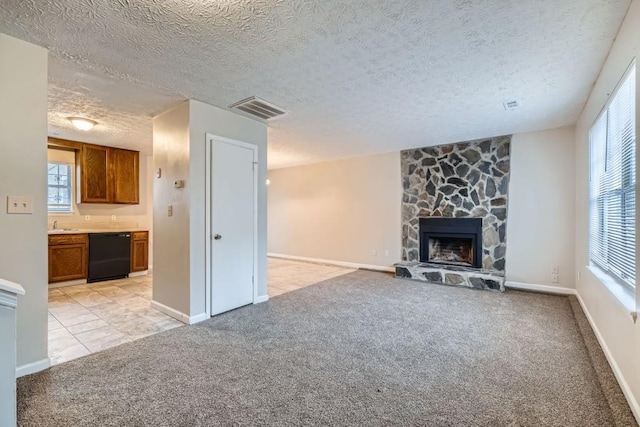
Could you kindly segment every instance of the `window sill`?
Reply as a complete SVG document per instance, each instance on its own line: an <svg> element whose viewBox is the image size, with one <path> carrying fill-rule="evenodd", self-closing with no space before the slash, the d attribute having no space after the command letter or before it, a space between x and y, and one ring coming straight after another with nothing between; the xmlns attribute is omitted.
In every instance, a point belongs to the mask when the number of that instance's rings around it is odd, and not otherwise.
<svg viewBox="0 0 640 427"><path fill-rule="evenodd" d="M635 322L638 314L637 310L636 297L634 291L628 287L622 284L601 269L593 265L587 265L587 267L604 286L625 311L629 313Z"/></svg>

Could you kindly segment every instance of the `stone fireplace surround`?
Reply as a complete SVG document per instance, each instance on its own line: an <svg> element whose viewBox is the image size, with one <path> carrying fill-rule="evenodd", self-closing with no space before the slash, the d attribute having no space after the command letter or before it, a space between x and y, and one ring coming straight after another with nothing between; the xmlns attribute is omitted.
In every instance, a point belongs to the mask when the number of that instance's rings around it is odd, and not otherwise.
<svg viewBox="0 0 640 427"><path fill-rule="evenodd" d="M403 262L396 264L396 275L423 281L491 290L504 290L506 242L506 229L510 167L510 147L511 135L438 146L407 150L401 152L401 163L403 190L402 211L402 248ZM429 217L452 218L482 218L482 260L480 268L474 267L420 262L420 219Z"/></svg>

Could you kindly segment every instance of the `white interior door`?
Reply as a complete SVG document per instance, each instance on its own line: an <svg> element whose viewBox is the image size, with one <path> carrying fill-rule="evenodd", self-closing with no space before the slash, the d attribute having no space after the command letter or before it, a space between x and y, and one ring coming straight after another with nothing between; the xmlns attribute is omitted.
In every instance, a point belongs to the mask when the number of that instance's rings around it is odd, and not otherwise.
<svg viewBox="0 0 640 427"><path fill-rule="evenodd" d="M255 147L247 144L228 142L214 139L212 143L211 176L211 231L212 235L211 252L211 315L222 313L252 303L254 296L254 276L256 232L255 228L256 192L255 165L257 154Z"/></svg>

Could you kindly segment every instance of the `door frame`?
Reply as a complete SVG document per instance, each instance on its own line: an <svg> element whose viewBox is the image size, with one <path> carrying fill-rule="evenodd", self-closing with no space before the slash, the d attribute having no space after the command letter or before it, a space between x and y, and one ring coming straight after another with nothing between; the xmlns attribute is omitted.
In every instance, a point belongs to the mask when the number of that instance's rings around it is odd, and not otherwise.
<svg viewBox="0 0 640 427"><path fill-rule="evenodd" d="M207 318L211 317L213 274L212 269L213 237L212 222L213 198L211 194L213 177L213 143L217 141L249 149L253 151L253 176L254 180L253 203L253 274L253 303L257 304L258 276L258 174L257 165L258 161L259 147L255 145L210 133L205 133L205 143L206 147L205 154L205 172L206 176L205 189L205 234L206 238L205 251L205 305Z"/></svg>

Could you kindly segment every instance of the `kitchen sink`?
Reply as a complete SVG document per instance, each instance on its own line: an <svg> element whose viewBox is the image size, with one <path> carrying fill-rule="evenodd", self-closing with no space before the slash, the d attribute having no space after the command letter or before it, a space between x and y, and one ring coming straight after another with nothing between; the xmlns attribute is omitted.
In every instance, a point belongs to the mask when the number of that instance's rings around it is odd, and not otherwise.
<svg viewBox="0 0 640 427"><path fill-rule="evenodd" d="M52 229L48 230L49 233L62 232L75 231L79 231L79 229L71 228L58 228L56 229Z"/></svg>

